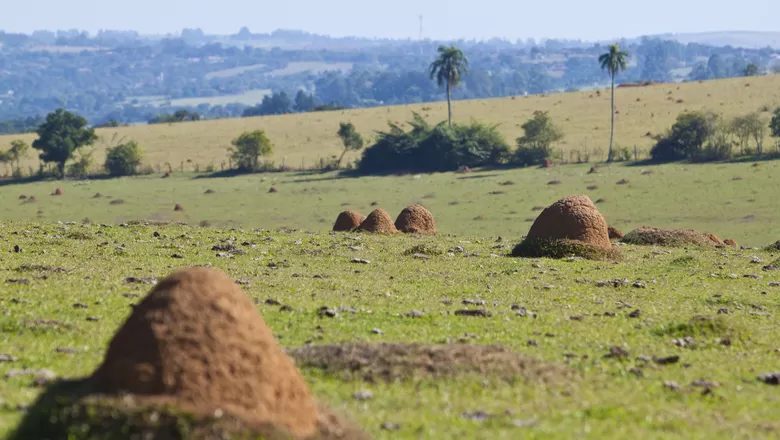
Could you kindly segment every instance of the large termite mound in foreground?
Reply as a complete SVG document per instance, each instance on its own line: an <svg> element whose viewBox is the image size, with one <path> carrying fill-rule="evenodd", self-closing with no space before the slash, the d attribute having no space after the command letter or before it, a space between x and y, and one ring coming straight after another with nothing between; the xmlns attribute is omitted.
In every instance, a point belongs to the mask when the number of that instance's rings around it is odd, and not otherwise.
<svg viewBox="0 0 780 440"><path fill-rule="evenodd" d="M250 299L221 271L203 268L194 268L178 272L161 281L143 301L136 306L131 316L111 341L103 363L93 376L97 389L104 392L118 392L166 397L198 413L210 414L219 409L233 414L253 425L261 426L267 424L284 428L295 436L304 437L315 433L317 421L316 405L307 386L291 360L280 348Z"/></svg>
<svg viewBox="0 0 780 440"><path fill-rule="evenodd" d="M670 247L696 246L703 247L715 247L724 246L725 244L720 238L713 234L699 232L691 229L673 230L667 230L658 228L643 226L628 233L623 237L622 242L629 244L640 245L650 245Z"/></svg>
<svg viewBox="0 0 780 440"><path fill-rule="evenodd" d="M404 209L399 215L395 222L395 227L400 231L406 233L411 233L429 235L435 235L437 231L435 221L431 212L423 206L418 204L413 204Z"/></svg>
<svg viewBox="0 0 780 440"><path fill-rule="evenodd" d="M361 431L323 407L318 406L293 362L279 346L249 297L222 271L204 268L193 268L177 272L161 281L143 301L138 304L110 343L103 362L89 379L56 383L47 390L30 410L13 438L69 438L69 433L78 431L82 438L177 438L200 439L227 438L302 439L351 439L366 438Z"/></svg>
<svg viewBox="0 0 780 440"><path fill-rule="evenodd" d="M618 252L612 245L610 240L607 222L590 199L586 196L570 196L556 202L547 208L537 217L524 241L519 244L512 252L512 256L561 258L574 255L594 259L614 258L618 256Z"/></svg>
<svg viewBox="0 0 780 440"><path fill-rule="evenodd" d="M369 214L356 230L358 231L385 234L394 234L398 232L389 214L383 208L377 208Z"/></svg>
<svg viewBox="0 0 780 440"><path fill-rule="evenodd" d="M333 227L333 231L340 232L344 232L351 231L358 227L366 219L363 215L355 211L348 210L342 212L339 214Z"/></svg>

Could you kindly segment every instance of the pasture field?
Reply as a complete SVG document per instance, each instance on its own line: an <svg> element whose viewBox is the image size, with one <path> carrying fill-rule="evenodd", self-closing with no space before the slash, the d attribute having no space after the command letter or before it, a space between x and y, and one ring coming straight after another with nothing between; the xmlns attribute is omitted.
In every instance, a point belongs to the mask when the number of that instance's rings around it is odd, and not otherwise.
<svg viewBox="0 0 780 440"><path fill-rule="evenodd" d="M320 160L341 153L340 142L336 134L340 121L351 121L366 138L373 138L377 130L386 130L388 121L402 123L409 120L414 110L433 123L446 120L446 101L401 106L249 118L216 120L149 126L143 125L97 130L102 139L94 148L94 158L98 166L103 163L105 149L113 137L137 140L145 153L144 165L163 170L168 163L176 170L190 170L226 166L230 141L246 130L264 129L275 145L275 151L270 160L276 164L298 169L316 168ZM616 132L616 144L633 150L634 146L644 157L654 141L647 135L658 134L670 127L678 114L686 110L700 110L713 111L729 117L761 110L768 124L769 112L780 104L780 75L679 84L660 84L643 87L620 88L617 92L618 110ZM609 91L604 89L581 92L454 102L455 120L467 123L471 119L496 125L511 144L522 132L521 126L536 110L549 111L554 120L563 130L565 138L558 146L566 160L589 156L591 161L602 161L606 159L609 134ZM31 143L35 135L0 136L0 148L7 149L12 139L23 139ZM38 168L37 156L33 153L23 164L23 169ZM775 144L767 137L765 144L771 149ZM358 155L352 154L346 160L356 159Z"/></svg>
<svg viewBox="0 0 780 440"><path fill-rule="evenodd" d="M675 164L643 167L619 164L598 167L598 172L590 174L590 165L567 165L544 169L535 168L480 171L466 174L446 173L394 176L343 178L334 173L265 173L222 178L209 178L192 174L176 174L166 179L154 176L86 181L49 181L21 184L0 184L0 220L75 221L115 224L136 220L185 222L191 225L208 224L219 227L274 228L285 227L317 232L329 231L338 213L346 209L355 209L366 215L377 205L396 215L405 206L417 201L430 208L436 216L442 234L494 236L516 239L525 234L539 211L561 197L574 194L588 194L612 225L626 232L642 225L671 228L692 228L713 233L749 246L762 246L780 239L778 201L780 197L780 160L756 163ZM63 196L50 196L57 186L63 190ZM180 204L185 210L174 211L175 204ZM268 193L273 186L278 192Z"/></svg>
<svg viewBox="0 0 780 440"><path fill-rule="evenodd" d="M780 270L762 270L762 265L780 264L780 253L761 250L664 248L621 246L625 258L619 262L511 258L506 255L518 237L499 239L493 234L427 237L315 233L259 229L223 229L186 226L108 226L3 220L0 227L0 353L6 355L0 366L0 438L12 431L43 388L31 385L42 368L66 379L89 375L101 360L109 339L154 281L181 266L213 265L239 281L285 348L349 342L456 343L503 346L542 364L542 370L524 370L512 377L467 372L453 376L401 376L386 382L381 375L322 370L298 360L317 397L355 420L376 438L507 438L778 438L780 431L778 388L757 378L780 367L780 286ZM228 241L243 252L218 253L211 247ZM465 316L458 310L483 310L479 316ZM443 231L454 223L440 214ZM320 307L328 307L335 313L321 314ZM18 373L31 368L33 375Z"/></svg>

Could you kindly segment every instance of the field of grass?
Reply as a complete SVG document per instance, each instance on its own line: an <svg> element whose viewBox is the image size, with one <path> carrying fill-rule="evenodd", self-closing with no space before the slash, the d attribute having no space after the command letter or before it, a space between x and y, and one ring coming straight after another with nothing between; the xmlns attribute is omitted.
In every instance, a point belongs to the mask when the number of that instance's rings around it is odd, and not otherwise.
<svg viewBox="0 0 780 440"><path fill-rule="evenodd" d="M6 376L16 369L48 369L61 378L88 376L100 361L109 339L150 286L126 282L126 278L162 277L177 267L206 264L221 268L243 284L283 346L293 349L306 343L401 342L496 344L558 368L546 381L531 373L514 379L472 374L437 378L421 377L375 382L305 367L303 372L318 398L353 418L376 438L777 438L780 434L778 389L756 379L780 366L780 286L780 271L761 270L780 255L763 251L675 249L623 246L624 260L618 263L571 260L529 260L506 257L513 241L479 234L430 238L201 228L186 226L111 226L18 222L0 222L0 352L12 358L0 364L0 438L13 429L40 391L30 375ZM242 254L219 257L211 247L224 240L241 243ZM456 310L485 309L485 317L460 316ZM335 308L335 317L320 317L319 307ZM354 264L353 258L368 260L368 264Z"/></svg>
<svg viewBox="0 0 780 440"><path fill-rule="evenodd" d="M317 232L328 231L339 212L349 208L367 214L377 205L395 215L408 204L419 202L430 208L436 215L440 230L444 234L495 236L516 239L525 234L541 208L566 195L587 194L594 200L611 224L625 231L644 225L674 228L693 228L711 232L750 246L765 245L780 239L777 204L780 199L780 161L765 161L755 166L751 163L704 164L700 165L677 164L642 167L618 164L598 168L598 172L589 175L590 165L568 165L545 169L536 168L482 171L467 174L447 173L378 177L340 178L336 173L271 173L222 178L207 178L190 174L176 174L166 179L155 176L87 181L44 182L0 185L0 220L77 221L114 224L137 220L180 222L197 225L202 222L221 227L274 228L285 227ZM63 189L64 196L50 196L57 186ZM174 211L175 204L180 204L185 210ZM279 192L268 193L272 186Z"/></svg>
<svg viewBox="0 0 780 440"><path fill-rule="evenodd" d="M118 138L136 139L145 151L145 164L158 168L169 162L175 169L193 170L197 164L201 170L210 165L220 168L221 163L227 164L227 150L232 140L245 130L265 129L276 148L271 160L277 165L283 164L296 168L312 168L322 159L340 153L340 142L336 134L340 121L351 121L364 136L373 137L376 130L386 129L387 121L402 122L409 120L412 111L418 112L434 123L446 119L446 102L433 103L341 111L209 121L168 125L136 126L98 130L99 135L107 139L118 133ZM617 91L618 107L616 141L618 145L647 151L653 143L647 134L660 134L671 125L678 114L686 110L705 110L717 112L729 117L780 105L780 75L762 77L740 78L697 83L665 84L633 88L622 88ZM605 160L609 135L609 92L595 91L469 101L454 102L455 119L465 122L473 119L497 125L510 143L522 134L521 125L537 110L549 111L566 136L560 147L568 160L570 150L590 155L592 161ZM7 148L11 140L21 138L31 142L34 136L0 136L0 148ZM96 164L102 164L105 145L100 143L95 149ZM30 157L22 166L37 168L37 158ZM765 145L774 145L768 137ZM768 122L770 113L763 113Z"/></svg>

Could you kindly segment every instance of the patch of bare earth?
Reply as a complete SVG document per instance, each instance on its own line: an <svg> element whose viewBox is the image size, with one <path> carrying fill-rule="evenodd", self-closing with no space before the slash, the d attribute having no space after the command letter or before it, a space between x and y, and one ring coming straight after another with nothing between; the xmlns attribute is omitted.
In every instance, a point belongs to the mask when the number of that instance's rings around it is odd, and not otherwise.
<svg viewBox="0 0 780 440"><path fill-rule="evenodd" d="M316 345L300 347L288 352L299 367L320 369L330 374L342 375L347 379L360 379L372 382L445 377L466 374L475 374L509 380L517 378L533 381L552 382L571 375L570 370L558 365L545 362L522 355L500 346L489 346L462 344L428 345L418 344L383 343L376 344L362 343L346 343L335 345Z"/></svg>

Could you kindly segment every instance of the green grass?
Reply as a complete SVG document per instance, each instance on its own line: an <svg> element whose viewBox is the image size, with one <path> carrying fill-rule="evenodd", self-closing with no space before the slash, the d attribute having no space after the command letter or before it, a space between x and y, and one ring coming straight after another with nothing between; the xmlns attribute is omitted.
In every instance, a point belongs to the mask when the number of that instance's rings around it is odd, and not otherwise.
<svg viewBox="0 0 780 440"><path fill-rule="evenodd" d="M81 221L86 218L97 223L115 224L140 219L181 222L197 225L204 221L219 227L277 228L281 226L317 232L329 231L339 212L349 208L368 214L376 203L394 216L411 203L419 202L431 209L443 234L499 236L517 241L527 232L540 209L567 195L586 194L593 199L610 224L625 232L643 225L667 228L692 228L734 239L740 244L763 247L780 239L780 225L777 221L777 202L780 198L780 161L767 161L754 167L749 163L692 165L682 164L642 167L619 165L599 168L599 173L589 174L590 164L541 169L535 168L476 172L468 174L444 173L382 177L340 178L335 174L272 173L225 178L199 178L193 175L175 175L167 180L154 176L135 178L0 185L0 220L35 219L42 221ZM21 194L37 198L34 204L17 199ZM56 187L63 187L64 196L50 196ZM176 202L184 206L184 211L174 212ZM93 198L98 191L105 197ZM278 193L268 192L273 185ZM626 179L629 184L616 184ZM205 194L208 188L216 192Z"/></svg>
<svg viewBox="0 0 780 440"><path fill-rule="evenodd" d="M631 438L776 438L780 433L777 388L756 381L757 375L779 369L780 289L768 284L780 280L779 272L764 272L750 260L754 255L769 263L779 255L757 250L668 248L622 246L623 260L616 262L508 258L514 240L496 241L495 235L468 234L430 238L271 231L260 229L215 229L186 226L109 226L12 221L0 223L0 351L19 358L14 362L0 364L0 374L19 368L50 369L63 378L88 376L101 360L108 341L150 286L125 283L127 277L161 277L180 266L211 264L250 284L243 289L260 304L258 309L285 347L350 341L500 344L531 357L570 368L575 376L551 383L472 376L378 383L347 380L309 368L303 372L319 399L348 414L378 438ZM42 389L30 386L31 377L0 378L0 438L21 420L20 408L30 404ZM220 259L210 247L226 238L257 245L243 247L247 254ZM485 299L491 318L455 316L463 299ZM320 306L355 308L334 318L319 318L317 311ZM599 280L643 281L647 288L598 286ZM681 362L664 366L637 359L679 355ZM709 395L691 384L700 378L720 383ZM630 354L624 359L605 358L611 346L624 347ZM693 336L697 345L684 348L673 345L673 338ZM374 399L357 402L351 394L364 388L373 392ZM536 318L518 316L511 308L516 303L538 314ZM429 259L414 258L410 249L434 249ZM491 415L482 422L463 416L479 410ZM270 298L293 308L292 312L262 303ZM398 423L401 429L390 433L379 427L384 422ZM412 309L425 313L420 319L403 316ZM677 382L681 390L673 391L663 385L667 381ZM350 263L354 257L370 260L370 265ZM75 348L76 354L59 353L56 348ZM66 189L66 195L77 197L76 187ZM460 245L466 252L446 253ZM628 316L634 310L642 311L636 319ZM29 284L10 283L25 278Z"/></svg>

